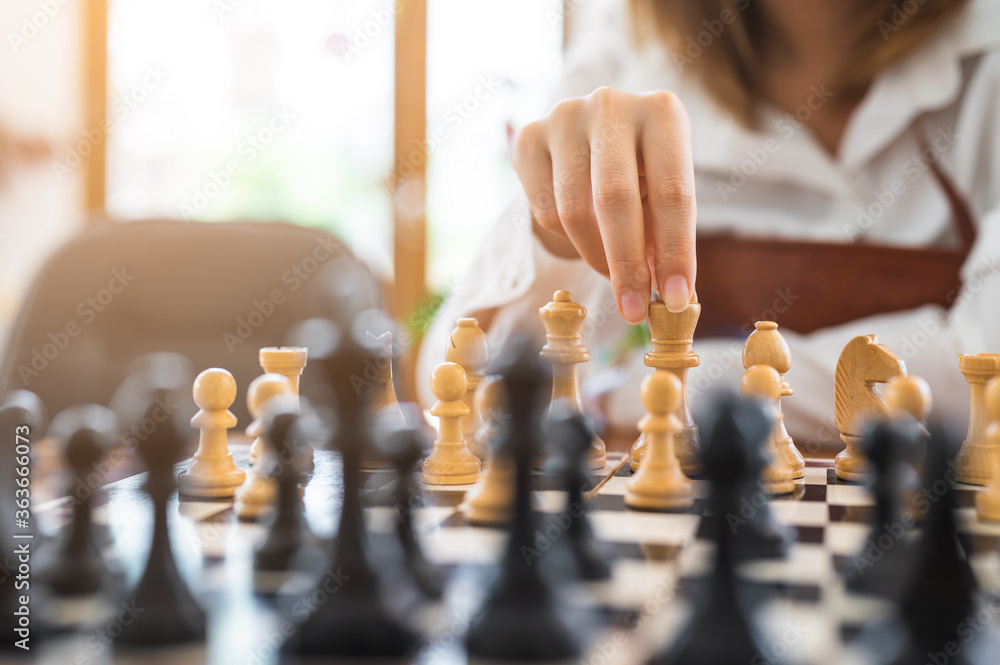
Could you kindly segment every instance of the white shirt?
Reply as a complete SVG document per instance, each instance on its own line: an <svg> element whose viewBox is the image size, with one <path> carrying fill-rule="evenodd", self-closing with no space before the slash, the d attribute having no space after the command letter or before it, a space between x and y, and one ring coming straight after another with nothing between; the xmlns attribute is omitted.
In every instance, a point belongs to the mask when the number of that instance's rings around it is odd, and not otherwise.
<svg viewBox="0 0 1000 665"><path fill-rule="evenodd" d="M832 158L791 115L763 107L761 129L753 131L739 125L657 45L640 52L629 42L625 0L601 0L584 5L575 17L565 76L554 97L558 100L585 95L604 85L634 92L668 89L677 93L691 117L699 229L786 238L848 242L857 235L876 243L916 246L955 241L948 201L921 158L912 123L920 122L937 163L967 199L978 224L978 239L963 269L964 290L949 311L933 306L875 316L803 335L783 330L792 353L792 367L787 377L796 393L782 401L789 429L807 453L821 443L836 441L833 419L834 368L842 347L855 335L872 333L904 359L909 372L926 378L933 391L934 413L964 426L968 416L968 386L957 366L958 353L1000 352L1000 110L1000 0L974 0L959 17L902 62L879 75L849 120L837 156ZM443 360L448 336L457 318L482 310L499 308L487 334L495 350L514 333L545 334L537 312L558 289L567 289L589 311L583 338L595 357L584 369L585 391L613 389L606 415L615 426L632 427L642 415L637 385L647 371L639 348L611 375L601 361L628 330L617 311L610 283L581 261L554 257L533 236L526 198L522 194L499 220L465 280L454 289L428 331L419 355L417 374L421 402L432 403L427 380L434 366ZM689 399L696 414L714 390L739 388L742 339L705 339L694 344L702 364L689 372ZM817 85L814 103L820 104L830 90Z"/></svg>

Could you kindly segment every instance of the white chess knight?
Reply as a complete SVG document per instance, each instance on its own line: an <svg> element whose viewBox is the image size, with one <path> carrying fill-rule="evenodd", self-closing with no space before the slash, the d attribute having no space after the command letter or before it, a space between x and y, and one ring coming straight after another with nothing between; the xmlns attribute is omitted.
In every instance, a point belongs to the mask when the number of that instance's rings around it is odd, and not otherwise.
<svg viewBox="0 0 1000 665"><path fill-rule="evenodd" d="M229 371L219 368L211 368L199 373L193 385L193 395L195 403L200 409L191 420L191 426L200 430L199 446L190 466L178 476L178 486L181 493L188 496L212 498L232 497L239 486L244 482L246 474L236 466L228 447L228 430L236 426L237 418L229 410L235 400L237 388L236 381Z"/></svg>

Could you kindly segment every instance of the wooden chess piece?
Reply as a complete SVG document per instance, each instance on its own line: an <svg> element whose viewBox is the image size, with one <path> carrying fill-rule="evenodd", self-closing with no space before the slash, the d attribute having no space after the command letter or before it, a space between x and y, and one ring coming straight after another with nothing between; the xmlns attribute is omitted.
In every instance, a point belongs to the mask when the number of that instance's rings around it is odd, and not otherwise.
<svg viewBox="0 0 1000 665"><path fill-rule="evenodd" d="M428 560L420 543L415 517L414 499L421 497L419 483L415 482L415 469L424 452L426 442L419 427L408 427L405 423L383 439L380 446L385 454L392 462L396 475L393 493L396 516L396 533L403 551L406 567L417 588L428 598L438 599L442 596L444 585L443 572Z"/></svg>
<svg viewBox="0 0 1000 665"><path fill-rule="evenodd" d="M489 361L489 344L486 336L475 318L460 318L450 336L444 360L461 365L466 372L467 388L463 400L471 412L462 418L462 432L471 452L483 461L490 455L489 443L479 439L480 419L475 398L478 388L485 375L485 371Z"/></svg>
<svg viewBox="0 0 1000 665"><path fill-rule="evenodd" d="M194 401L200 409L191 420L191 426L200 430L199 446L190 466L178 475L178 484L181 494L194 497L219 498L232 497L239 486L244 482L246 474L236 466L228 447L228 430L237 424L237 418L228 410L235 400L237 387L234 377L226 369L210 368L199 374L193 385Z"/></svg>
<svg viewBox="0 0 1000 665"><path fill-rule="evenodd" d="M554 293L552 302L538 310L546 329L547 341L540 354L542 358L551 363L553 372L552 393L549 410L563 402L580 413L584 413L579 383L579 364L590 361L590 351L583 345L581 332L587 315L587 309L572 301L572 296L569 291L561 290ZM606 465L606 444L595 432L589 456L589 468L600 469ZM535 463L544 462L545 456L544 452Z"/></svg>
<svg viewBox="0 0 1000 665"><path fill-rule="evenodd" d="M265 373L274 373L281 374L287 378L293 390L294 395L298 396L300 388L300 377L307 363L308 348L299 346L284 346L280 347L266 347L259 350L259 364ZM314 462L313 460L314 452L311 444L304 440L300 442L303 468L305 473L310 473L313 469Z"/></svg>
<svg viewBox="0 0 1000 665"><path fill-rule="evenodd" d="M655 298L649 303L648 322L653 349L645 355L644 362L649 368L670 370L682 383L682 398L676 414L681 420L683 429L675 439L676 455L684 473L690 476L702 473L699 458L700 437L688 404L687 390L688 370L699 365L700 357L692 351L694 334L700 315L701 307L694 295L691 302L683 312L671 314L661 299ZM640 467L646 440L645 435L640 435L631 448L631 467L634 472Z"/></svg>
<svg viewBox="0 0 1000 665"><path fill-rule="evenodd" d="M908 419L924 428L933 402L929 385L923 378L913 375L895 376L887 382L884 392L890 418L897 420L902 419Z"/></svg>
<svg viewBox="0 0 1000 665"><path fill-rule="evenodd" d="M559 519L559 526L564 529L576 579L590 581L607 579L611 577L611 570L605 549L596 539L589 518L585 491L592 482L592 471L586 462L593 437L593 428L586 416L572 409L557 409L546 423L545 432L548 439L555 442L561 464L554 465L561 476L566 494L565 516ZM562 563L553 556L553 567L558 566L556 573L564 572Z"/></svg>
<svg viewBox="0 0 1000 665"><path fill-rule="evenodd" d="M267 474L271 489L272 503L269 507L274 514L266 537L254 554L254 570L259 573L290 573L294 558L305 546L317 542L309 528L305 518L299 484L302 478L301 459L296 450L301 434L299 430L299 401L294 395L286 394L270 400L264 405L260 415L263 422L262 431L266 450L259 474Z"/></svg>
<svg viewBox="0 0 1000 665"><path fill-rule="evenodd" d="M640 398L648 414L639 421L639 428L646 436L646 451L640 468L628 481L624 502L631 508L647 510L682 510L691 507L694 501L693 485L681 469L675 453L675 438L684 428L676 413L680 404L682 387L680 381L671 371L661 370L645 377L640 388Z"/></svg>
<svg viewBox="0 0 1000 665"><path fill-rule="evenodd" d="M860 446L862 434L866 425L887 418L888 406L884 398L875 388L875 384L887 382L894 377L906 375L905 362L887 347L879 343L875 334L855 336L843 349L836 365L835 378L835 421L846 448L835 457L836 476L842 480L860 481L864 478L866 463Z"/></svg>
<svg viewBox="0 0 1000 665"><path fill-rule="evenodd" d="M712 572L705 577L706 588L695 602L694 610L684 626L677 631L675 639L663 647L648 661L648 665L716 665L754 662L766 653L768 662L777 665L782 662L766 647L767 641L752 618L759 612L757 594L747 594L747 581L737 573L736 564L747 559L755 547L759 550L764 541L751 539L756 518L751 517L749 522L728 524L726 518L743 514L748 485L755 484L763 462L760 452L760 441L769 436L773 428L760 403L732 399L721 402L705 423L704 466L710 486L707 516L715 526L715 548ZM784 542L773 529L768 542L779 553Z"/></svg>
<svg viewBox="0 0 1000 665"><path fill-rule="evenodd" d="M772 367L778 371L782 381L782 397L793 395L793 390L785 377L791 366L791 354L786 341L778 330L778 325L772 321L758 321L755 325L755 330L749 335L743 348L742 361L745 370L755 365L766 365ZM775 448L784 463L792 472L794 478L800 478L804 476L805 460L796 447L785 426L780 400L778 406L778 423L775 433Z"/></svg>
<svg viewBox="0 0 1000 665"><path fill-rule="evenodd" d="M499 430L506 417L504 405L505 391L501 377L492 376L485 379L480 385L476 398L482 422L481 438L494 448L484 467L480 480L467 494L461 508L467 521L472 524L485 525L496 525L509 523L514 499L513 476L514 471L511 459L504 451L497 451L496 446L500 441Z"/></svg>
<svg viewBox="0 0 1000 665"><path fill-rule="evenodd" d="M509 419L504 399L505 394L501 377L497 375L489 375L484 378L478 388L475 401L477 411L479 415L479 428L477 432L477 439L482 441L492 448L492 443L501 427ZM492 450L484 461L484 468L488 463Z"/></svg>
<svg viewBox="0 0 1000 665"><path fill-rule="evenodd" d="M514 499L510 532L495 581L466 635L465 641L471 662L515 662L558 663L574 661L580 656L579 637L568 624L560 609L551 577L543 575L539 562L532 557L540 524L533 506L531 465L541 452L541 423L545 409L544 397L549 369L541 360L533 344L523 339L515 339L505 351L501 370L511 417L509 426L505 427L495 450L498 455L508 454L514 467Z"/></svg>
<svg viewBox="0 0 1000 665"><path fill-rule="evenodd" d="M741 381L741 392L744 397L761 400L771 412L771 416L775 419L774 437L769 437L765 443L765 451L769 461L762 475L765 490L772 495L779 495L793 492L795 488L793 473L776 450L775 441L780 423L779 417L780 411L778 404L782 394L782 381L777 369L767 365L755 365L746 370Z"/></svg>
<svg viewBox="0 0 1000 665"><path fill-rule="evenodd" d="M203 640L206 634L206 617L177 568L170 540L171 535L168 517L168 504L177 486L173 469L183 452L188 436L179 419L179 413L170 413L164 420L161 405L179 402L178 394L189 379L185 372L187 359L177 354L163 353L150 356L142 375L133 375L117 392L113 401L124 424L135 426L143 422L157 422L157 427L148 436L138 439L137 449L148 470L144 487L150 498L153 517L152 540L143 572L131 595L136 606L145 608L130 624L121 626L121 632L115 639L116 648L152 648Z"/></svg>
<svg viewBox="0 0 1000 665"><path fill-rule="evenodd" d="M250 448L250 464L255 465L258 461L264 446L263 439L262 423L260 417L260 413L267 401L278 394L288 394L295 395L294 389L286 376L275 373L268 373L256 377L249 385L247 391L247 405L249 413L253 419L245 431L246 435L254 438Z"/></svg>
<svg viewBox="0 0 1000 665"><path fill-rule="evenodd" d="M392 365L395 354L391 332L387 331L377 336L370 332L365 333L369 342L382 351L374 367L374 378L372 378L372 392L371 403L373 412L382 427L396 428L405 424L405 419L394 388ZM377 446L372 450L367 450L362 453L362 468L369 469L389 468L393 464L383 456Z"/></svg>
<svg viewBox="0 0 1000 665"><path fill-rule="evenodd" d="M1000 449L1000 375L989 380L984 389L983 404L985 412L984 418L988 424L985 431L984 441L987 445ZM995 465L993 471L993 476L988 487L976 495L976 511L980 519L993 522L1000 522L1000 465Z"/></svg>
<svg viewBox="0 0 1000 665"><path fill-rule="evenodd" d="M431 378L431 390L438 402L431 408L431 414L439 418L439 433L430 454L422 463L422 481L428 484L445 485L459 485L477 482L482 464L468 449L461 430L461 418L469 413L469 409L462 400L467 388L464 368L455 363L445 362L436 367Z"/></svg>
<svg viewBox="0 0 1000 665"><path fill-rule="evenodd" d="M72 498L72 517L59 538L52 556L39 573L56 595L68 597L95 594L101 587L108 569L94 530L93 518L94 494L98 491L102 474L94 472L100 461L117 443L119 428L116 416L106 407L90 404L67 408L52 420L50 434L63 443L64 456L69 468L71 479L65 493Z"/></svg>
<svg viewBox="0 0 1000 665"><path fill-rule="evenodd" d="M985 405L985 388L988 381L1000 374L1000 354L992 353L959 355L959 367L969 384L971 397L968 433L954 462L959 482L977 485L986 485L991 479L1000 459L1000 440L992 440L986 436L987 419Z"/></svg>
<svg viewBox="0 0 1000 665"><path fill-rule="evenodd" d="M316 350L325 379L332 388L337 418L337 426L331 443L341 454L343 473L343 501L339 509L334 505L332 509L340 518L326 564L327 576L318 581L314 594L323 591L328 600L314 605L310 616L294 627L295 633L281 646L286 660L338 659L342 662L407 662L419 644L419 639L385 603L379 569L372 560L362 505L361 453L372 446L371 384L358 386L356 381L379 357L381 349L358 331L363 316L378 316L373 312L354 312L341 309L338 314L346 320L339 326L329 321L313 320L302 330L311 348ZM351 293L363 286L364 274L347 274L334 286ZM331 575L342 581L330 587Z"/></svg>

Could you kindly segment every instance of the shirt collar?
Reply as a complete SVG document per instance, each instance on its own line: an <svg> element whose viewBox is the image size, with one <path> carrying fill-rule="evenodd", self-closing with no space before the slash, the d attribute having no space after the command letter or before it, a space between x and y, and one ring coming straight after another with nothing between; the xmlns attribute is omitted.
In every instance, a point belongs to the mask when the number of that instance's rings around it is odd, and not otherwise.
<svg viewBox="0 0 1000 665"><path fill-rule="evenodd" d="M692 81L681 82L680 98L693 101L698 110L692 119L694 160L697 166L726 173L747 159L748 151L761 147L771 137L781 145L760 168L761 176L773 180L794 182L836 195L849 192L851 176L905 132L915 118L926 112L944 108L957 101L963 87L962 60L966 57L1000 46L1000 0L973 0L960 16L906 59L878 76L850 119L842 140L839 158L832 159L804 128L788 134L778 123L784 115L765 109L762 130L748 130L737 124L717 104L710 102L706 90Z"/></svg>

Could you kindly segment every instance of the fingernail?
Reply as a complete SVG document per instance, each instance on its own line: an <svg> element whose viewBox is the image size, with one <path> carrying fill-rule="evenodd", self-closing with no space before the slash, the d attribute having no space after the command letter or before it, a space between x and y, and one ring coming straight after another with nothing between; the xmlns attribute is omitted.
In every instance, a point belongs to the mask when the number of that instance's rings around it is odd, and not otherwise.
<svg viewBox="0 0 1000 665"><path fill-rule="evenodd" d="M638 324L645 320L647 313L647 305L645 297L641 293L635 292L628 292L621 297L621 305L623 316L628 323L633 324Z"/></svg>
<svg viewBox="0 0 1000 665"><path fill-rule="evenodd" d="M688 283L685 277L676 275L667 279L664 283L662 293L662 298L669 312L674 313L678 313L684 311L688 306L690 299L690 295Z"/></svg>

